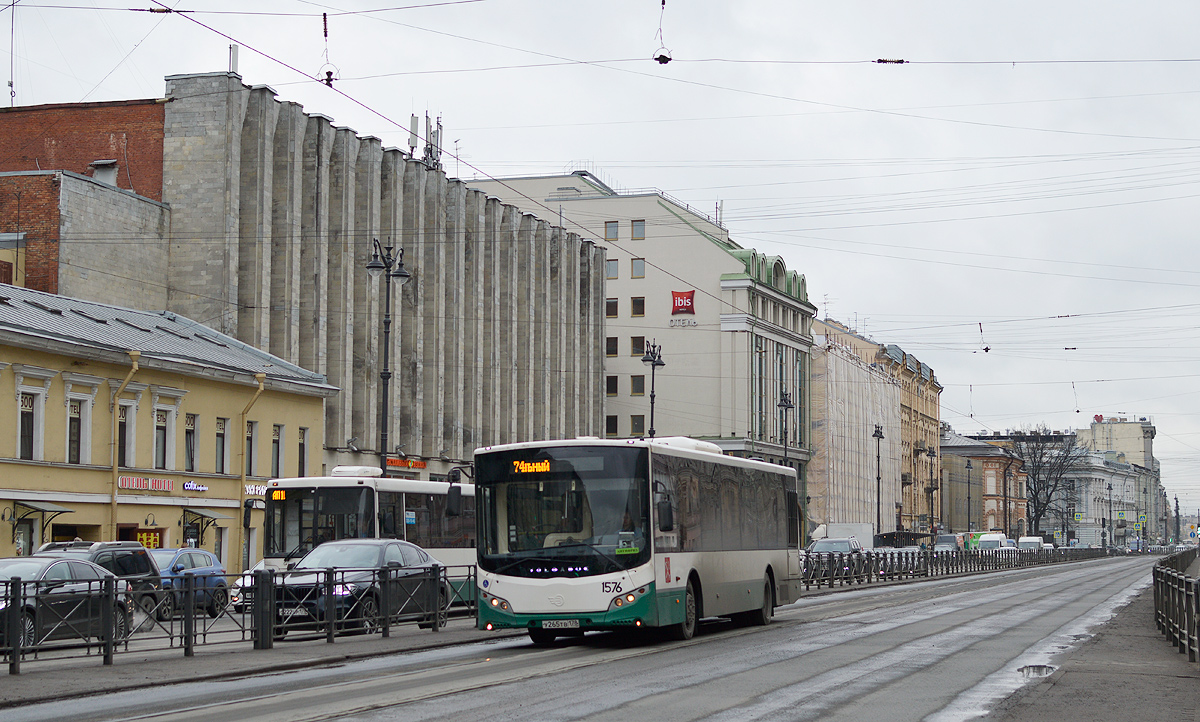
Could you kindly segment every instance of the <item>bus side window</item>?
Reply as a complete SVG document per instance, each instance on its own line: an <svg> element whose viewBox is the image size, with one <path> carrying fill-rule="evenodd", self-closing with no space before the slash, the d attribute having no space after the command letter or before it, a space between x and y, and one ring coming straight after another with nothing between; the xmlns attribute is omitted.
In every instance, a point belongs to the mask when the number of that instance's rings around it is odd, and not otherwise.
<svg viewBox="0 0 1200 722"><path fill-rule="evenodd" d="M398 524L398 519L402 516L401 505L402 495L397 492L386 492L382 491L378 493L379 503L380 538L391 538L404 539L403 531Z"/></svg>

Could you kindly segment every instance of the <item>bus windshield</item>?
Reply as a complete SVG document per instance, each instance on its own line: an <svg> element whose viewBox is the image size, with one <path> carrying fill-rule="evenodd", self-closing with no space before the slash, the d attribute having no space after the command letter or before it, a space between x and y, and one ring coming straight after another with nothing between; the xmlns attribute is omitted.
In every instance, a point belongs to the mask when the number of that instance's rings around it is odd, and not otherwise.
<svg viewBox="0 0 1200 722"><path fill-rule="evenodd" d="M603 574L643 565L650 557L648 499L648 452L645 448L581 447L549 447L484 454L477 456L476 484L477 512L481 519L479 567L496 573L539 578Z"/></svg>
<svg viewBox="0 0 1200 722"><path fill-rule="evenodd" d="M266 500L265 523L265 555L273 557L284 556L291 558L303 555L320 543L345 538L371 538L375 536L375 509L374 490L367 487L326 487L322 488L302 488L272 489Z"/></svg>

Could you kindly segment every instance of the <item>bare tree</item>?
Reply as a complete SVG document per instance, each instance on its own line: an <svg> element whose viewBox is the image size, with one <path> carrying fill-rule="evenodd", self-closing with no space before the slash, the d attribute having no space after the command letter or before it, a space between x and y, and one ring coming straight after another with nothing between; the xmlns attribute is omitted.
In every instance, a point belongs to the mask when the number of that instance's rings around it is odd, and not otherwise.
<svg viewBox="0 0 1200 722"><path fill-rule="evenodd" d="M1023 462L1022 470L1027 474L1027 515L1029 519L1029 528L1036 534L1041 534L1041 521L1056 511L1066 512L1058 509L1071 495L1067 493L1067 478L1087 465L1089 450L1083 445L1077 443L1077 437L1073 434L1052 434L1047 427L1042 426L1012 434L1012 450Z"/></svg>

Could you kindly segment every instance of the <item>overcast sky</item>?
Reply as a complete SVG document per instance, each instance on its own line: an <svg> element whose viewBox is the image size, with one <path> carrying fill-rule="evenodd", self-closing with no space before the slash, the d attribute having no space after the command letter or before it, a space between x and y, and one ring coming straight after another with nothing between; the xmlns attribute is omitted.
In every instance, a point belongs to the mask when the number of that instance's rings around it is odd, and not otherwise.
<svg viewBox="0 0 1200 722"><path fill-rule="evenodd" d="M441 115L446 129L446 171L462 178L591 170L619 189L657 188L710 214L720 200L734 241L781 257L805 276L819 316L838 319L881 342L896 343L932 367L943 386L941 417L962 434L1046 424L1051 430L1086 426L1095 414L1153 418L1164 484L1185 511L1200 508L1200 374L1196 360L1200 314L1200 253L1196 243L1200 169L1200 4L1193 2L918 3L822 2L633 1L492 0L428 3L383 12L341 13L399 6L393 2L167 2L189 16L130 12L117 6L158 4L77 0L60 4L112 10L53 8L54 0L37 0L0 11L0 25L12 39L11 70L17 105L162 96L164 75L227 70L230 42L241 45L239 69L246 83L271 85L283 99L404 148L411 113ZM309 79L328 69L338 78L333 91ZM674 60L664 66L650 59L665 48ZM330 13L326 44L320 13Z"/></svg>

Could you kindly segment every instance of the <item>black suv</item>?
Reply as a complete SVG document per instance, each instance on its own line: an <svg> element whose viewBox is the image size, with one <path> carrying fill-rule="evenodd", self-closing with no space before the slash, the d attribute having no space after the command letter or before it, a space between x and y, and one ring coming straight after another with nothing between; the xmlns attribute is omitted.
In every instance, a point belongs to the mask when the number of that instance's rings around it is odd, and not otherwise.
<svg viewBox="0 0 1200 722"><path fill-rule="evenodd" d="M142 544L135 542L97 542L75 541L71 542L51 542L41 546L33 556L81 559L92 562L108 570L118 577L127 580L131 584L134 603L149 615L158 609L161 615L164 605L160 604L164 597L159 569L151 556Z"/></svg>

